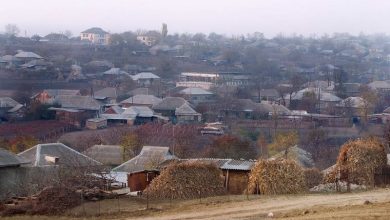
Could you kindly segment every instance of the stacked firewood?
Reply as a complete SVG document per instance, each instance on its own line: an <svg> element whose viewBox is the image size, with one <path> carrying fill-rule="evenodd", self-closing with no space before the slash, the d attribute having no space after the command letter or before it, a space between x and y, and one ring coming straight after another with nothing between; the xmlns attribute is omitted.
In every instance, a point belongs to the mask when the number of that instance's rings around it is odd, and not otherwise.
<svg viewBox="0 0 390 220"><path fill-rule="evenodd" d="M381 169L387 165L387 158L385 148L381 142L381 141L375 138L367 138L365 139L360 139L348 142L341 147L337 161L336 165L332 171L327 174L325 178L326 182L335 182L339 180L353 183L361 185L373 186L374 182L374 174L381 171Z"/></svg>
<svg viewBox="0 0 390 220"><path fill-rule="evenodd" d="M213 164L192 161L192 162L175 163L169 166L161 172L161 174L153 180L146 190L143 192L144 196L148 196L152 198L171 199L191 199L195 198L213 196L225 194L224 183L221 171Z"/></svg>
<svg viewBox="0 0 390 220"><path fill-rule="evenodd" d="M304 169L305 182L306 187L309 189L322 183L324 177L320 170L316 168L307 168L309 169Z"/></svg>
<svg viewBox="0 0 390 220"><path fill-rule="evenodd" d="M248 188L247 189L249 193L268 194L285 194L298 193L304 191L306 186L305 183L304 173L302 169L295 161L291 160L279 159L274 160L259 160L254 166L251 171L249 178Z"/></svg>

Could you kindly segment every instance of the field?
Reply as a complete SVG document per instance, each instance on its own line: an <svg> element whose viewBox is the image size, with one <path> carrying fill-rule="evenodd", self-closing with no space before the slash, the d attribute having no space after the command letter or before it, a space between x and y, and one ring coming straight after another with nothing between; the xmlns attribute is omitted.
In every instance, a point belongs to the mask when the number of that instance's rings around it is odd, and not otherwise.
<svg viewBox="0 0 390 220"><path fill-rule="evenodd" d="M67 212L68 217L55 217L59 220L82 219L141 219L145 220L162 219L267 219L268 213L272 212L274 215L273 219L389 219L390 213L390 189L378 189L376 190L352 193L348 194L312 194L292 195L270 196L250 196L248 201L245 195L216 197L199 200L175 201L150 201L149 209L146 209L146 201L141 199L127 198L108 200L92 203L88 203ZM53 219L53 217L45 216L15 216L3 218L5 220ZM81 215L85 211L89 217L85 217ZM99 210L100 216L97 216Z"/></svg>

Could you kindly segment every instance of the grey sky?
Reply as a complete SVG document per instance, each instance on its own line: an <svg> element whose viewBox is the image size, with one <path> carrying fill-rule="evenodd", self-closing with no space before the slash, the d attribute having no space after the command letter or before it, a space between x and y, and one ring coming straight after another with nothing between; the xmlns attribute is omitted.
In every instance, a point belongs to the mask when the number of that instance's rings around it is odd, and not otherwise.
<svg viewBox="0 0 390 220"><path fill-rule="evenodd" d="M345 32L356 34L360 32L369 33L390 33L390 0L7 0L2 0L0 6L0 30L3 31L5 25L9 23L17 24L22 31L21 36L26 29L28 35L38 34L43 35L53 32L58 32L70 29L74 35L89 27L98 26L111 32L122 32L127 30L148 29L154 29L159 30L162 22L168 23L169 34L187 32L191 33L202 32L206 33L215 32L230 35L252 33L256 31L263 32L267 37L271 37L279 33L290 34L294 33L308 35L315 33L319 35L324 33Z"/></svg>

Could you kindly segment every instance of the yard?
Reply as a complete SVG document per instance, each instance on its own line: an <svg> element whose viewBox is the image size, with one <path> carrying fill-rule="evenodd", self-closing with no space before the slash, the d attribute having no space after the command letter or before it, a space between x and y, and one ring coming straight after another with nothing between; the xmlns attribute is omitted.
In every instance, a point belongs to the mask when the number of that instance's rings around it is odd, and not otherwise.
<svg viewBox="0 0 390 220"><path fill-rule="evenodd" d="M182 201L149 201L149 209L146 209L146 200L138 198L125 198L106 200L98 202L90 202L68 211L65 216L55 218L61 220L80 219L87 215L86 219L141 219L145 220L152 219L260 219L265 218L271 211L276 219L387 219L390 214L390 189L377 189L375 190L352 193L336 194L311 194L291 195L269 196L250 196L248 201L246 195L232 196L225 196ZM53 219L52 217L38 216L15 216L3 218L5 220Z"/></svg>

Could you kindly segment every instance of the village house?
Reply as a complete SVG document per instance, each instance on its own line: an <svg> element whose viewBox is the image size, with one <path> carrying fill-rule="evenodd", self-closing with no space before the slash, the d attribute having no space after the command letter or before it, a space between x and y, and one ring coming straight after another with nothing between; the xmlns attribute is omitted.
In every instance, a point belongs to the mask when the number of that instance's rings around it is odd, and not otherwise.
<svg viewBox="0 0 390 220"><path fill-rule="evenodd" d="M9 197L12 196L18 195L19 190L18 190L21 186L23 182L23 178L25 174L21 168L23 165L29 162L11 152L1 148L0 149L0 201Z"/></svg>
<svg viewBox="0 0 390 220"><path fill-rule="evenodd" d="M264 101L260 103L256 103L249 99L236 99L229 102L224 104L226 105L220 107L219 116L223 119L249 119L253 120L258 119L268 119L272 115L277 115L281 116L290 114L290 111L285 106L277 104L271 104Z"/></svg>
<svg viewBox="0 0 390 220"><path fill-rule="evenodd" d="M4 120L5 121L16 119L23 117L24 113L23 110L25 106L21 104L9 97L0 97L0 122Z"/></svg>
<svg viewBox="0 0 390 220"><path fill-rule="evenodd" d="M112 68L108 70L104 72L103 71L103 76L113 76L128 75L128 73L124 71L119 68Z"/></svg>
<svg viewBox="0 0 390 220"><path fill-rule="evenodd" d="M110 39L111 35L109 33L98 27L94 27L81 32L80 37L81 41L88 41L94 44L108 45L110 43Z"/></svg>
<svg viewBox="0 0 390 220"><path fill-rule="evenodd" d="M0 58L0 67L9 69L10 68L14 68L22 64L23 62L22 60L11 55L5 55L1 57Z"/></svg>
<svg viewBox="0 0 390 220"><path fill-rule="evenodd" d="M368 84L369 89L370 88L375 91L376 91L380 94L386 95L390 94L390 83L387 81L374 81Z"/></svg>
<svg viewBox="0 0 390 220"><path fill-rule="evenodd" d="M116 88L112 87L108 87L97 91L94 91L93 97L97 100L105 104L116 104L116 101L118 96L118 92Z"/></svg>
<svg viewBox="0 0 390 220"><path fill-rule="evenodd" d="M56 112L56 119L60 121L68 123L80 128L84 126L87 119L99 117L102 107L100 103L90 96L80 96L58 95L55 100L54 103L61 107L51 107L48 109Z"/></svg>
<svg viewBox="0 0 390 220"><path fill-rule="evenodd" d="M320 113L324 113L333 112L335 107L342 99L331 93L325 91L319 88L315 88L309 87L311 88L306 88L293 93L290 98L290 94L285 95L284 99L287 105L291 109L297 109L301 110L314 111ZM310 105L315 105L313 109L305 109L310 107ZM291 104L290 102L291 99Z"/></svg>
<svg viewBox="0 0 390 220"><path fill-rule="evenodd" d="M31 97L32 100L36 102L38 102L42 104L54 104L54 102L57 96L63 96L61 95L72 96L81 95L79 90L74 90L56 89L46 89L38 93Z"/></svg>
<svg viewBox="0 0 390 220"><path fill-rule="evenodd" d="M128 182L128 186L131 192L142 191L146 188L155 177L160 173L158 168L161 163L168 160L176 159L177 157L172 154L168 147L154 146L143 146L142 150L138 155L117 167L113 168L111 172L126 174Z"/></svg>
<svg viewBox="0 0 390 220"><path fill-rule="evenodd" d="M109 108L100 116L103 118L107 119L108 122L113 123L136 125L144 124L150 122L165 121L169 120L161 116L154 114L153 110L146 106L131 106L127 108L122 108L118 106L113 106Z"/></svg>
<svg viewBox="0 0 390 220"><path fill-rule="evenodd" d="M148 35L139 35L138 37L137 35L137 40L141 43L145 45L150 47L157 43L157 37Z"/></svg>
<svg viewBox="0 0 390 220"><path fill-rule="evenodd" d="M161 83L160 82L160 77L150 72L142 72L135 75L131 75L131 77L133 80L133 81L137 82L137 84L141 86L146 87L157 84Z"/></svg>
<svg viewBox="0 0 390 220"><path fill-rule="evenodd" d="M34 60L39 60L43 59L43 57L33 52L28 52L20 50L19 50L17 54L14 57L20 60L24 63L27 63Z"/></svg>
<svg viewBox="0 0 390 220"><path fill-rule="evenodd" d="M161 114L163 116L167 117L174 123L183 123L200 122L201 118L201 114L197 113L189 104L186 100L180 97L166 97L158 104L154 106L153 105L153 110L157 113Z"/></svg>
<svg viewBox="0 0 390 220"><path fill-rule="evenodd" d="M125 108L133 106L145 106L151 108L155 105L156 105L162 101L162 99L158 98L153 95L135 95L119 103Z"/></svg>
<svg viewBox="0 0 390 220"><path fill-rule="evenodd" d="M32 60L24 64L20 65L20 68L31 71L41 71L46 70L51 66L54 64L50 62L48 62L44 60L38 59L40 60Z"/></svg>
<svg viewBox="0 0 390 220"><path fill-rule="evenodd" d="M370 111L371 111L373 106L367 102L367 101L360 97L348 97L340 102L340 103L336 105L336 112L341 115L343 115L349 117L359 117L363 115L365 110Z"/></svg>
<svg viewBox="0 0 390 220"><path fill-rule="evenodd" d="M201 122L201 114L197 112L187 103L184 104L175 110L175 117L176 117L174 122L178 123L179 124L198 123Z"/></svg>
<svg viewBox="0 0 390 220"><path fill-rule="evenodd" d="M184 72L180 74L180 80L176 83L176 87L196 87L201 88L207 90L211 88L216 85L218 78L218 74L216 73L211 73L191 72Z"/></svg>
<svg viewBox="0 0 390 220"><path fill-rule="evenodd" d="M192 104L197 105L201 103L213 102L215 99L215 95L211 92L208 91L201 88L186 88L178 92L179 96L180 95Z"/></svg>

